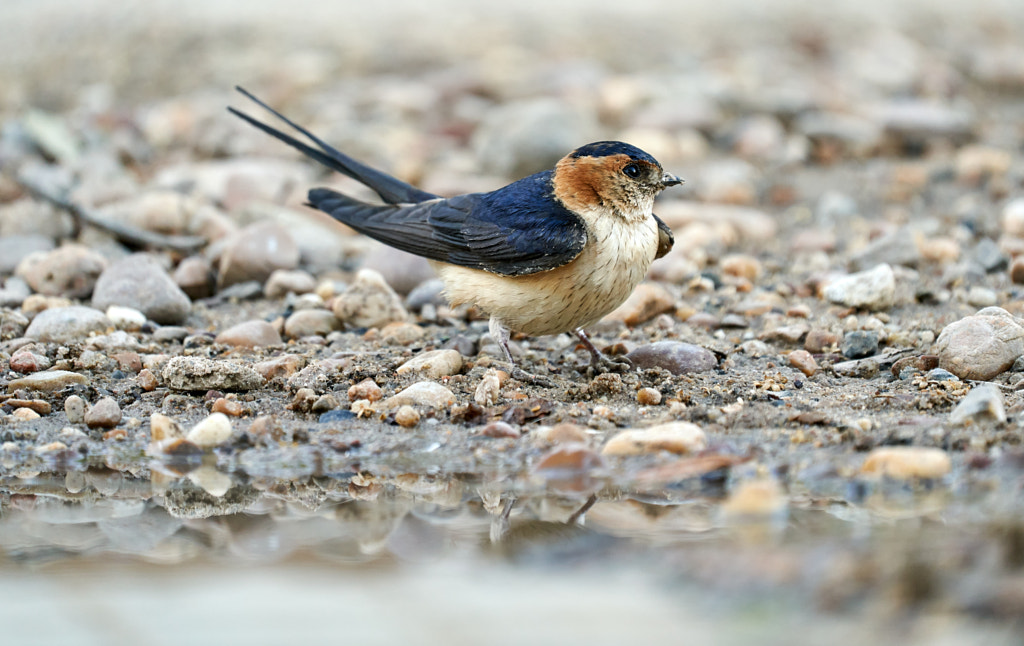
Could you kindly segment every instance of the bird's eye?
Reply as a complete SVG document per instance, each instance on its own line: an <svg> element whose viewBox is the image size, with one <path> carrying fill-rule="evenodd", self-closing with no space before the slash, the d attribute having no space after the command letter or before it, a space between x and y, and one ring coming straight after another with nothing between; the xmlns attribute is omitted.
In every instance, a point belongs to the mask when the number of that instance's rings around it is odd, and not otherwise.
<svg viewBox="0 0 1024 646"><path fill-rule="evenodd" d="M621 170L626 176L634 179L640 176L641 172L639 167L635 164L628 164Z"/></svg>

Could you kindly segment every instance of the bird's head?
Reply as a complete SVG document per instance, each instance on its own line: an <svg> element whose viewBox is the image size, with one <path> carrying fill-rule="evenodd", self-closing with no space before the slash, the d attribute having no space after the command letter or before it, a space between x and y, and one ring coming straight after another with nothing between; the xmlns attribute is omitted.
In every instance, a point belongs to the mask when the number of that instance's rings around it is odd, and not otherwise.
<svg viewBox="0 0 1024 646"><path fill-rule="evenodd" d="M614 141L603 141L582 146L560 160L556 166L553 180L556 195L568 209L581 212L596 209L608 209L627 219L644 218L650 216L655 196L666 188L681 184L682 180L664 170L659 162L646 152L626 143Z"/></svg>

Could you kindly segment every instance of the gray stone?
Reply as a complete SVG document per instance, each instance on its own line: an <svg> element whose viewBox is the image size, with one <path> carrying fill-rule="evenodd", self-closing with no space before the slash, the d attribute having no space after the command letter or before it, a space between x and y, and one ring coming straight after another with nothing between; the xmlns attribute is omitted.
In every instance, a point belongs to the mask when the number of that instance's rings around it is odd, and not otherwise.
<svg viewBox="0 0 1024 646"><path fill-rule="evenodd" d="M855 271L860 271L877 266L881 264L915 266L920 262L921 256L918 245L911 230L903 228L873 240L850 258L850 268Z"/></svg>
<svg viewBox="0 0 1024 646"><path fill-rule="evenodd" d="M979 380L988 380L1009 369L1024 352L1024 329L1016 318L1001 308L988 307L973 315L952 323L942 330L932 351L938 355L941 368L948 370L962 379Z"/></svg>
<svg viewBox="0 0 1024 646"><path fill-rule="evenodd" d="M380 327L392 322L408 320L409 316L404 307L400 298L390 287L379 273L364 268L358 272L354 281L336 300L333 310L334 314L341 322L354 327Z"/></svg>
<svg viewBox="0 0 1024 646"><path fill-rule="evenodd" d="M896 289L895 275L891 267L887 264L882 264L870 270L856 273L836 279L825 288L824 295L831 302L851 307L873 310L880 310L888 308L894 301Z"/></svg>
<svg viewBox="0 0 1024 646"><path fill-rule="evenodd" d="M91 428L113 428L121 421L122 415L120 408L115 400L110 397L104 397L87 410L84 416L84 420L87 426Z"/></svg>
<svg viewBox="0 0 1024 646"><path fill-rule="evenodd" d="M316 335L325 336L331 332L340 328L340 323L335 315L331 311L320 309L310 309L295 311L285 322L285 336L294 339Z"/></svg>
<svg viewBox="0 0 1024 646"><path fill-rule="evenodd" d="M637 367L643 369L659 367L668 370L675 375L706 372L714 368L719 364L713 352L699 346L683 342L669 341L662 341L641 346L633 350L627 356Z"/></svg>
<svg viewBox="0 0 1024 646"><path fill-rule="evenodd" d="M192 256L181 261L173 272L173 279L176 285L191 299L199 299L209 297L214 293L215 277L211 262L206 258L199 256Z"/></svg>
<svg viewBox="0 0 1024 646"><path fill-rule="evenodd" d="M174 390L187 391L216 390L249 390L261 387L264 382L263 378L251 368L242 364L226 361L218 361L197 357L178 356L168 361L161 373L162 383Z"/></svg>
<svg viewBox="0 0 1024 646"><path fill-rule="evenodd" d="M878 352L879 342L879 334L874 331L855 330L845 334L842 340L840 347L842 354L849 359L858 359L874 355Z"/></svg>
<svg viewBox="0 0 1024 646"><path fill-rule="evenodd" d="M268 322L261 320L252 320L237 324L219 333L215 338L215 342L238 347L244 347L248 348L274 346L281 345L283 342L277 330Z"/></svg>
<svg viewBox="0 0 1024 646"><path fill-rule="evenodd" d="M92 308L81 306L64 307L48 309L41 312L35 317L25 332L25 336L45 342L65 343L82 342L91 334L103 332L113 325L102 312Z"/></svg>
<svg viewBox="0 0 1024 646"><path fill-rule="evenodd" d="M269 300L284 297L289 293L298 294L305 294L313 291L316 287L316 279L306 271L278 269L269 276L264 288L264 294Z"/></svg>
<svg viewBox="0 0 1024 646"><path fill-rule="evenodd" d="M112 264L100 277L93 295L93 306L104 310L113 305L133 308L141 312L149 319L162 324L173 324L182 322L191 311L191 300L175 283L155 258L148 254L133 254Z"/></svg>
<svg viewBox="0 0 1024 646"><path fill-rule="evenodd" d="M987 420L1003 423L1007 421L1002 395L999 388L993 384L983 384L972 389L956 407L950 415L949 420L951 424L961 425L971 422L976 423Z"/></svg>

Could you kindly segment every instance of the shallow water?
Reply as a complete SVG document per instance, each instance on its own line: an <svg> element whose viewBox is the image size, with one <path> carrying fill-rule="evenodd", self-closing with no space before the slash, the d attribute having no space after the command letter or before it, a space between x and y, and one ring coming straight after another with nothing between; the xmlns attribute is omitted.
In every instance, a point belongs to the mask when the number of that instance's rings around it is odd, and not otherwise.
<svg viewBox="0 0 1024 646"><path fill-rule="evenodd" d="M795 493L803 485L792 483L790 508L754 517L727 513L714 480L693 480L688 487L651 494L603 485L590 501L588 493L563 493L510 480L404 475L387 478L358 474L287 481L224 474L207 464L181 477L160 471L141 479L112 469L3 478L0 489L0 624L16 644L225 643L281 644L330 639L375 643L509 644L691 640L695 643L819 643L826 638L848 642L1017 643L1024 586L1024 538L1017 511L992 512L999 495L953 496L948 491L880 482L850 489L856 499Z"/></svg>

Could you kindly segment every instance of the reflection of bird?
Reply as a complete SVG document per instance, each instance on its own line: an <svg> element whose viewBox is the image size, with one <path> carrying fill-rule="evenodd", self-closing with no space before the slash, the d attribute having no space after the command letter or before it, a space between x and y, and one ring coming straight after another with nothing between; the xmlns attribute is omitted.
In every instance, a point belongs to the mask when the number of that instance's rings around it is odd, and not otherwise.
<svg viewBox="0 0 1024 646"><path fill-rule="evenodd" d="M309 138L317 147L310 146L233 108L228 109L242 119L327 166L357 180L374 190L386 204L367 204L326 188L311 189L308 203L358 231L391 246L429 259L445 284L445 294L453 305L472 304L490 314L490 329L518 378L532 377L515 366L508 347L509 329L535 336L574 331L592 354L595 368L607 362L583 330L619 306L644 277L652 261L668 252L674 242L669 228L651 212L656 194L682 181L664 170L652 156L628 144L611 141L593 143L580 147L559 161L554 169L532 175L494 191L444 198L421 190L342 154L239 87L239 91Z"/></svg>

